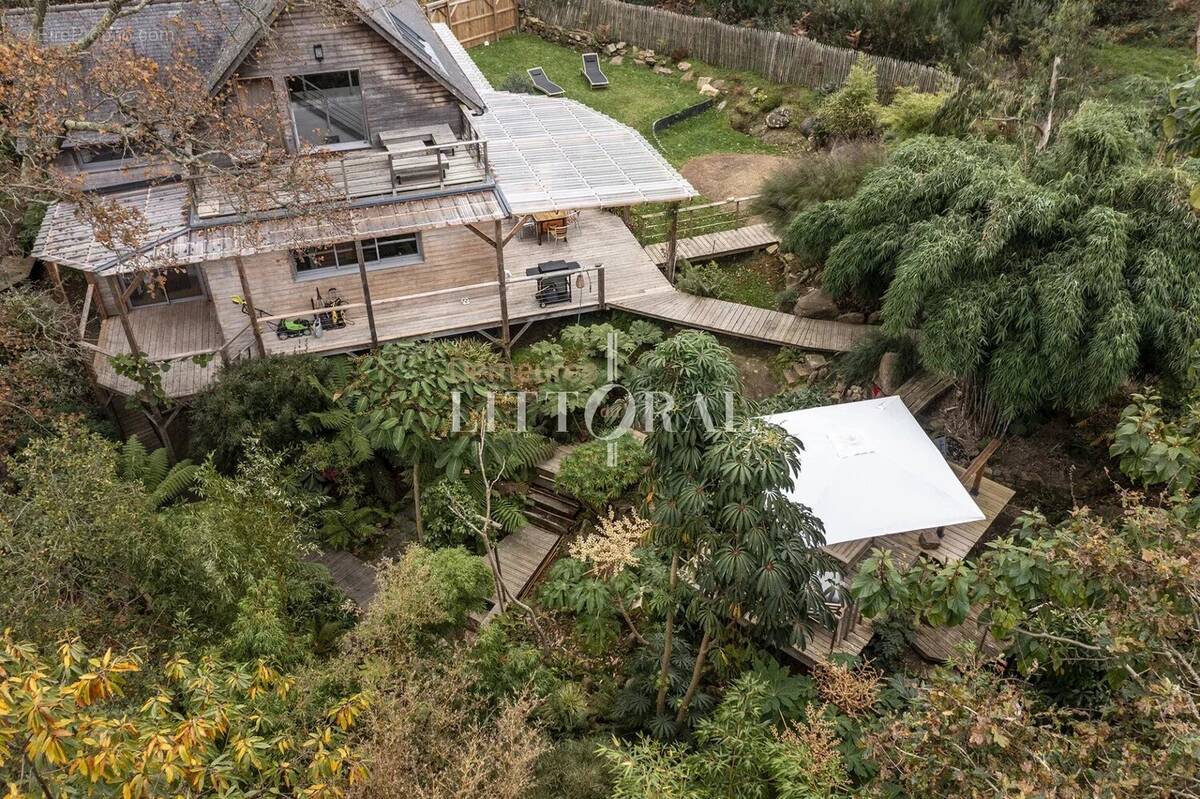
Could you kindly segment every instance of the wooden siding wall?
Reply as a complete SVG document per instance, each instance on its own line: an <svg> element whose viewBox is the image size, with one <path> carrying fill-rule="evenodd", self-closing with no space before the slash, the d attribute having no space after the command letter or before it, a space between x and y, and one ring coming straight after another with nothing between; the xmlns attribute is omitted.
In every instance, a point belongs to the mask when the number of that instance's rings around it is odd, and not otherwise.
<svg viewBox="0 0 1200 799"><path fill-rule="evenodd" d="M273 80L276 101L290 139L293 133L285 79L290 75L351 69L359 69L369 134L372 138L381 130L441 124L445 124L462 133L458 98L374 30L356 19L334 18L317 8L309 6L281 13L271 32L236 72L239 78L269 77ZM322 45L323 61L317 62L312 51L315 44Z"/></svg>
<svg viewBox="0 0 1200 799"><path fill-rule="evenodd" d="M424 262L367 272L373 302L386 299L488 281L496 279L496 251L464 227L429 230L421 233ZM311 312L310 299L314 299L318 288L324 293L333 286L348 303L363 302L359 273L355 271L319 279L298 281L294 279L290 254L279 252L244 258L244 263L256 307L269 315ZM219 321L227 342L244 328L248 320L230 298L243 293L234 262L230 259L203 264ZM358 309L350 312L350 319L365 330L367 322L364 310ZM248 342L248 334L238 342L244 345Z"/></svg>
<svg viewBox="0 0 1200 799"><path fill-rule="evenodd" d="M516 0L427 0L424 4L427 16L431 22L446 24L461 44L466 48L495 41L505 33L517 30L519 26L519 11Z"/></svg>

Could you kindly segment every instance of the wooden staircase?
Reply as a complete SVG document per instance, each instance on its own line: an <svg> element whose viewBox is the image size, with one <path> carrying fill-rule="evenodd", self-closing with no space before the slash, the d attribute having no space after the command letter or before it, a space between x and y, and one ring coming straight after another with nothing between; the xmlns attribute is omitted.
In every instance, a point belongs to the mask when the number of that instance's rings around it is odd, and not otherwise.
<svg viewBox="0 0 1200 799"><path fill-rule="evenodd" d="M527 503L523 512L529 522L524 528L507 536L496 545L502 578L508 593L518 599L525 599L557 557L563 536L572 531L582 510L581 505L575 500L557 492L554 480L566 448L560 448L553 457L538 466L526 497ZM494 594L489 600L488 608L471 614L471 619L478 628L489 622L499 611L497 598Z"/></svg>
<svg viewBox="0 0 1200 799"><path fill-rule="evenodd" d="M574 528L582 507L577 501L558 492L555 486L553 473L539 466L537 472L531 483L527 497L528 503L525 510L526 517L535 525L562 535Z"/></svg>

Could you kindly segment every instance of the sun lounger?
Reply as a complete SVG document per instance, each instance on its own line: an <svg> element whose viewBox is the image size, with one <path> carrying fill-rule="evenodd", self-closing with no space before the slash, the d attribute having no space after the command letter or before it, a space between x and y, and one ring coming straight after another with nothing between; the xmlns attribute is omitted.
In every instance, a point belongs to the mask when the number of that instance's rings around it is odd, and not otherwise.
<svg viewBox="0 0 1200 799"><path fill-rule="evenodd" d="M548 78L543 68L537 67L527 70L528 74L534 85L539 91L548 96L553 97L561 96L565 94L563 88Z"/></svg>
<svg viewBox="0 0 1200 799"><path fill-rule="evenodd" d="M582 73L592 89L605 88L609 87L609 81L601 69L598 54L594 53L585 53L582 57Z"/></svg>

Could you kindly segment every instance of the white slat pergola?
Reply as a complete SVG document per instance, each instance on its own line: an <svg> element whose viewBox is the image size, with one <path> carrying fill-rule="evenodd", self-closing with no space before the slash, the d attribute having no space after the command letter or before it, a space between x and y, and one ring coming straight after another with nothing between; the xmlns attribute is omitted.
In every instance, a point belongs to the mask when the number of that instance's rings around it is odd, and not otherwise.
<svg viewBox="0 0 1200 799"><path fill-rule="evenodd" d="M553 210L628 206L648 202L672 202L693 199L698 193L640 133L574 100L495 91L447 27L439 23L433 27L462 70L482 96L489 110L473 121L482 138L488 140L490 159L498 187L510 211L517 215Z"/></svg>

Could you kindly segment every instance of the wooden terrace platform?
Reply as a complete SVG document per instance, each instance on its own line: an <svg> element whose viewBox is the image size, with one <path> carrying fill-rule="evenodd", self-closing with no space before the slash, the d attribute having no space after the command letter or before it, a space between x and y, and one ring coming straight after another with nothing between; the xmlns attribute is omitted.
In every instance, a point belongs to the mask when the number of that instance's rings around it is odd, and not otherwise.
<svg viewBox="0 0 1200 799"><path fill-rule="evenodd" d="M677 245L677 256L691 261L712 259L760 250L779 243L779 237L765 222L725 231L721 231L678 240ZM648 245L645 250L655 264L660 265L667 263L668 243Z"/></svg>
<svg viewBox="0 0 1200 799"><path fill-rule="evenodd" d="M191 353L212 352L222 347L221 331L210 301L205 299L139 308L129 314L128 318L138 344L152 362ZM215 356L206 366L199 366L188 358L174 361L162 377L163 387L168 396L174 399L193 396L214 380L221 365ZM118 375L111 365L108 355L96 353L93 361L99 385L129 397L140 389L133 382ZM119 317L115 316L102 320L97 346L106 353L117 355L130 353L130 347Z"/></svg>
<svg viewBox="0 0 1200 799"><path fill-rule="evenodd" d="M877 548L891 551L893 560L899 568L905 569L921 557L930 557L942 564L965 559L983 537L992 523L1010 502L1015 492L1011 489L984 477L981 481L979 493L973 498L986 519L965 524L946 527L940 546L932 550L923 549L919 542L922 530L830 545L824 549L842 563L848 582L852 580L861 562ZM804 650L790 647L784 650L808 666L824 664L835 654L857 657L874 635L873 623L862 617L843 639L835 644L832 632L825 629L814 630ZM922 628L917 637L918 650L931 660L942 660L964 633L960 628ZM951 463L956 473L961 475L964 470Z"/></svg>

